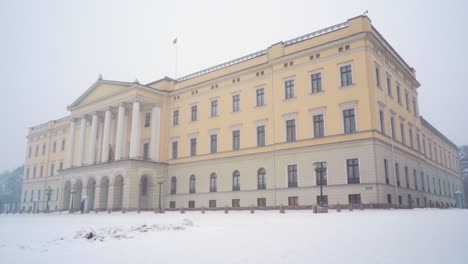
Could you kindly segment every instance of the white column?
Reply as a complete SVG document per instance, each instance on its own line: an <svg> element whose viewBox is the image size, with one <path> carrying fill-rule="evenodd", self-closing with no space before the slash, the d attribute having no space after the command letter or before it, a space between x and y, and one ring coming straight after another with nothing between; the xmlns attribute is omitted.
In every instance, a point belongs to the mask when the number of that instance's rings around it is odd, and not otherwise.
<svg viewBox="0 0 468 264"><path fill-rule="evenodd" d="M75 132L76 124L74 119L71 120L69 135L68 142L68 150L67 157L66 168L68 168L72 167L74 151L75 137Z"/></svg>
<svg viewBox="0 0 468 264"><path fill-rule="evenodd" d="M94 164L95 162L96 147L97 127L98 117L96 112L95 112L92 117L92 121L90 135L89 143L88 148L88 165Z"/></svg>
<svg viewBox="0 0 468 264"><path fill-rule="evenodd" d="M116 143L115 156L115 160L120 160L122 156L122 152L124 141L123 143L124 137L124 125L125 109L123 105L124 104L120 104L118 109L117 124Z"/></svg>
<svg viewBox="0 0 468 264"><path fill-rule="evenodd" d="M140 129L141 131L140 120L140 102L138 101L134 101L133 103L132 120L131 128L130 149L130 158L135 158L139 156L140 148L140 142L141 136Z"/></svg>
<svg viewBox="0 0 468 264"><path fill-rule="evenodd" d="M82 116L81 120L80 129L80 133L78 149L77 166L79 167L83 165L84 149L84 145L86 130L86 125L87 119L86 121L86 116Z"/></svg>
<svg viewBox="0 0 468 264"><path fill-rule="evenodd" d="M103 136L102 149L101 158L101 162L107 162L109 159L109 145L110 139L109 141L110 135L110 126L112 115L111 110L112 109L108 108L105 113L104 128Z"/></svg>
<svg viewBox="0 0 468 264"><path fill-rule="evenodd" d="M160 118L161 112L160 107L156 106L155 105L152 109L151 120L151 133L150 154L153 161L159 161L159 157L160 135Z"/></svg>

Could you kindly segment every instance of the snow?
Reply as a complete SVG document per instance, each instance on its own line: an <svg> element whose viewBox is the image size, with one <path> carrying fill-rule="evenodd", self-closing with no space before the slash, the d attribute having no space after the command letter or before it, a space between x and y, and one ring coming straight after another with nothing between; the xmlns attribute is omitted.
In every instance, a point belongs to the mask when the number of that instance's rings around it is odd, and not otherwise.
<svg viewBox="0 0 468 264"><path fill-rule="evenodd" d="M256 211L254 215L247 211L230 212L226 214L222 211L201 213L197 212L171 212L161 215L150 212L140 213L93 213L86 215L60 213L32 215L0 215L0 263L200 263L427 263L468 263L467 243L468 239L468 210L448 209L414 209L410 210L369 210L338 213L332 210L329 214L314 214L310 211L287 211L285 215L275 211ZM88 232L93 232L93 239L87 239Z"/></svg>

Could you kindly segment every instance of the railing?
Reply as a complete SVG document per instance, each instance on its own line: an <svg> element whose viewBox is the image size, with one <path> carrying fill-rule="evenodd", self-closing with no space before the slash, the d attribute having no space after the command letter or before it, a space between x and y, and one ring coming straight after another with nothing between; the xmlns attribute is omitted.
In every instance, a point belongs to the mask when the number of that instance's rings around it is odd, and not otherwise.
<svg viewBox="0 0 468 264"><path fill-rule="evenodd" d="M348 26L348 22L344 22L329 27L312 32L305 35L294 38L284 42L285 47L286 46L290 45L316 37L344 28Z"/></svg>

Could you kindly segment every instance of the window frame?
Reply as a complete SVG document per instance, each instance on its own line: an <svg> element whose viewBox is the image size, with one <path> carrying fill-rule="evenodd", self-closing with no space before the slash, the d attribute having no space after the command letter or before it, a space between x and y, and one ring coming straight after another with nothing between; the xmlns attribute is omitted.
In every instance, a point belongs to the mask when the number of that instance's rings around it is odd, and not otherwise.
<svg viewBox="0 0 468 264"><path fill-rule="evenodd" d="M283 98L284 100L288 100L296 98L296 85L295 76L291 77L288 77L283 79ZM292 82L292 86L287 84L290 82Z"/></svg>
<svg viewBox="0 0 468 264"><path fill-rule="evenodd" d="M345 62L338 64L338 74L339 86L337 86L341 88L348 87L355 85L355 80L353 62L351 61L347 62ZM351 82L350 84L348 80L347 81L345 85L343 85L342 73L343 74L341 70L344 67L348 67L348 66L350 67ZM349 77L348 75L347 78Z"/></svg>

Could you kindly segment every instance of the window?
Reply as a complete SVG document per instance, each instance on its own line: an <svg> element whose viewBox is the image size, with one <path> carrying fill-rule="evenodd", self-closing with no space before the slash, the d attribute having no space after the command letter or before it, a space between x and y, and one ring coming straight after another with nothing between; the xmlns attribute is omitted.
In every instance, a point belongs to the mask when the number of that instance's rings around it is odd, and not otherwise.
<svg viewBox="0 0 468 264"><path fill-rule="evenodd" d="M196 152L197 148L197 138L191 138L190 141L190 155L192 156L196 156L197 150Z"/></svg>
<svg viewBox="0 0 468 264"><path fill-rule="evenodd" d="M417 148L418 152L421 152L421 148L420 135L419 133L416 133L416 138Z"/></svg>
<svg viewBox="0 0 468 264"><path fill-rule="evenodd" d="M195 175L191 175L190 177L189 186L189 193L195 193L196 191L196 179Z"/></svg>
<svg viewBox="0 0 468 264"><path fill-rule="evenodd" d="M347 134L354 133L356 132L355 115L355 110L353 109L349 109L347 110L343 110L344 129L344 133Z"/></svg>
<svg viewBox="0 0 468 264"><path fill-rule="evenodd" d="M392 97L392 92L391 81L391 77L389 76L388 75L386 79L387 83L387 92L388 96Z"/></svg>
<svg viewBox="0 0 468 264"><path fill-rule="evenodd" d="M30 172L30 168L27 168L26 173L26 179L29 179Z"/></svg>
<svg viewBox="0 0 468 264"><path fill-rule="evenodd" d="M212 134L214 135L210 135L210 153L216 153L217 151L217 134Z"/></svg>
<svg viewBox="0 0 468 264"><path fill-rule="evenodd" d="M239 112L240 110L240 95L238 94L232 96L232 111L235 112Z"/></svg>
<svg viewBox="0 0 468 264"><path fill-rule="evenodd" d="M27 195L27 191L25 191L24 194L23 202L26 202Z"/></svg>
<svg viewBox="0 0 468 264"><path fill-rule="evenodd" d="M260 89L256 89L256 106L259 107L263 106L265 103L265 101L264 88L258 88Z"/></svg>
<svg viewBox="0 0 468 264"><path fill-rule="evenodd" d="M399 104L401 104L401 90L400 85L397 84L397 99Z"/></svg>
<svg viewBox="0 0 468 264"><path fill-rule="evenodd" d="M232 132L232 149L235 150L239 150L240 148L240 130L235 130L233 131Z"/></svg>
<svg viewBox="0 0 468 264"><path fill-rule="evenodd" d="M214 173L212 173L210 177L210 192L217 192L217 175Z"/></svg>
<svg viewBox="0 0 468 264"><path fill-rule="evenodd" d="M172 159L177 159L178 155L178 143L177 141L173 141L172 144Z"/></svg>
<svg viewBox="0 0 468 264"><path fill-rule="evenodd" d="M38 193L37 200L40 200L41 196L41 190L38 190Z"/></svg>
<svg viewBox="0 0 468 264"><path fill-rule="evenodd" d="M175 209L176 207L176 202L175 201L171 201L169 202L169 206L171 209Z"/></svg>
<svg viewBox="0 0 468 264"><path fill-rule="evenodd" d="M296 141L296 130L295 119L291 119L286 121L286 140L287 142L291 142Z"/></svg>
<svg viewBox="0 0 468 264"><path fill-rule="evenodd" d="M30 145L28 153L28 158L31 158L32 151L32 147Z"/></svg>
<svg viewBox="0 0 468 264"><path fill-rule="evenodd" d="M400 186L401 185L400 178L399 164L397 163L395 163L395 173L397 182L397 186Z"/></svg>
<svg viewBox="0 0 468 264"><path fill-rule="evenodd" d="M266 189L266 170L264 168L260 168L258 171L257 175L258 181L258 189Z"/></svg>
<svg viewBox="0 0 468 264"><path fill-rule="evenodd" d="M395 124L395 121L393 116L392 115L390 119L391 123L391 127L392 139L395 140L396 140Z"/></svg>
<svg viewBox="0 0 468 264"><path fill-rule="evenodd" d="M145 115L145 121L144 125L145 129L146 127L150 127L151 118L151 114L150 112L146 112Z"/></svg>
<svg viewBox="0 0 468 264"><path fill-rule="evenodd" d="M233 172L233 176L232 189L234 191L239 191L240 189L240 175L239 170L238 172L237 170Z"/></svg>
<svg viewBox="0 0 468 264"><path fill-rule="evenodd" d="M389 181L388 166L388 160L386 159L384 159L384 171L385 179L385 183L387 184L391 183Z"/></svg>
<svg viewBox="0 0 468 264"><path fill-rule="evenodd" d="M319 73L315 73L311 75L311 85L312 89L311 93L317 93L322 91L322 79L320 71Z"/></svg>
<svg viewBox="0 0 468 264"><path fill-rule="evenodd" d="M385 134L385 123L384 110L379 110L380 125L380 129L383 134Z"/></svg>
<svg viewBox="0 0 468 264"><path fill-rule="evenodd" d="M392 204L392 201L391 194L387 194L387 204Z"/></svg>
<svg viewBox="0 0 468 264"><path fill-rule="evenodd" d="M361 195L359 194L349 194L348 199L349 197L349 204L361 204Z"/></svg>
<svg viewBox="0 0 468 264"><path fill-rule="evenodd" d="M37 158L38 155L39 147L40 146L36 145L35 151L35 155Z"/></svg>
<svg viewBox="0 0 468 264"><path fill-rule="evenodd" d="M429 175L426 175L426 178L428 187L428 191L430 194L431 191L430 186Z"/></svg>
<svg viewBox="0 0 468 264"><path fill-rule="evenodd" d="M405 166L404 168L405 174L406 186L409 190L410 189L409 172L408 166ZM417 182L416 176L415 178L414 176L415 190L417 190L418 189Z"/></svg>
<svg viewBox="0 0 468 264"><path fill-rule="evenodd" d="M42 164L40 167L40 177L43 177L44 167Z"/></svg>
<svg viewBox="0 0 468 264"><path fill-rule="evenodd" d="M148 189L148 181L147 177L143 177L141 180L140 187L140 192L141 196L146 196L148 192L147 193Z"/></svg>
<svg viewBox="0 0 468 264"><path fill-rule="evenodd" d="M316 174L316 185L319 186L322 184L323 185L327 185L327 171L325 170L321 170L319 171L315 170ZM317 166L316 169L323 169L325 162L317 162L316 165Z"/></svg>
<svg viewBox="0 0 468 264"><path fill-rule="evenodd" d="M149 160L149 143L144 143L143 146L143 159L145 160Z"/></svg>
<svg viewBox="0 0 468 264"><path fill-rule="evenodd" d="M409 134L410 144L411 148L414 148L413 136L413 132L412 128L409 128Z"/></svg>
<svg viewBox="0 0 468 264"><path fill-rule="evenodd" d="M192 122L197 121L197 105L193 105L192 107L191 105L191 120Z"/></svg>
<svg viewBox="0 0 468 264"><path fill-rule="evenodd" d="M409 95L407 91L406 90L405 95L406 109L411 112L410 107L409 99Z"/></svg>
<svg viewBox="0 0 468 264"><path fill-rule="evenodd" d="M401 138L402 144L406 144L405 130L405 126L403 122L400 123L401 134Z"/></svg>
<svg viewBox="0 0 468 264"><path fill-rule="evenodd" d="M53 153L57 152L56 151L56 143L58 142L54 141L53 144Z"/></svg>
<svg viewBox="0 0 468 264"><path fill-rule="evenodd" d="M357 158L355 159L348 159L346 160L347 168L347 172L348 184L360 184L359 169L358 159Z"/></svg>
<svg viewBox="0 0 468 264"><path fill-rule="evenodd" d="M381 86L380 71L380 67L376 66L375 70L376 76L376 83L377 87L380 87Z"/></svg>
<svg viewBox="0 0 468 264"><path fill-rule="evenodd" d="M65 139L63 139L61 145L61 151L64 151L65 149L65 141L66 143Z"/></svg>
<svg viewBox="0 0 468 264"><path fill-rule="evenodd" d="M176 194L177 192L177 179L174 175L171 179L171 194Z"/></svg>
<svg viewBox="0 0 468 264"><path fill-rule="evenodd" d="M260 207L265 207L266 205L266 198L257 198L257 206Z"/></svg>
<svg viewBox="0 0 468 264"><path fill-rule="evenodd" d="M265 126L263 125L261 126L257 126L257 146L265 146Z"/></svg>
<svg viewBox="0 0 468 264"><path fill-rule="evenodd" d="M36 178L36 167L34 167L33 170L33 178Z"/></svg>
<svg viewBox="0 0 468 264"><path fill-rule="evenodd" d="M31 190L30 202L34 201L33 200L34 192L34 190Z"/></svg>
<svg viewBox="0 0 468 264"><path fill-rule="evenodd" d="M297 174L297 165L295 164L293 165L289 165L287 166L288 180L288 187L298 187Z"/></svg>
<svg viewBox="0 0 468 264"><path fill-rule="evenodd" d="M216 200L209 200L209 208L216 208Z"/></svg>
<svg viewBox="0 0 468 264"><path fill-rule="evenodd" d="M402 197L400 194L398 197L399 205L402 205Z"/></svg>
<svg viewBox="0 0 468 264"><path fill-rule="evenodd" d="M422 171L420 175L421 180L422 190L425 191L425 185L424 174ZM417 184L416 181L415 179L415 184ZM416 189L417 191L417 188Z"/></svg>
<svg viewBox="0 0 468 264"><path fill-rule="evenodd" d="M352 75L352 70L351 65L344 65L346 66L341 66L340 68L341 86L348 86L353 84Z"/></svg>
<svg viewBox="0 0 468 264"><path fill-rule="evenodd" d="M294 80L290 79L292 80L288 80L284 81L285 97L285 99L290 99L295 97L295 85Z"/></svg>
<svg viewBox="0 0 468 264"><path fill-rule="evenodd" d="M314 115L313 117L314 133L314 137L316 138L323 137L324 135L324 119L323 114L318 114L320 115Z"/></svg>
<svg viewBox="0 0 468 264"><path fill-rule="evenodd" d="M288 205L291 206L298 206L298 197L296 196L292 197L288 197Z"/></svg>
<svg viewBox="0 0 468 264"><path fill-rule="evenodd" d="M212 100L211 103L211 117L219 116L218 115L218 100Z"/></svg>
<svg viewBox="0 0 468 264"><path fill-rule="evenodd" d="M50 168L50 176L54 176L54 170L55 172L54 167L54 163L51 163Z"/></svg>
<svg viewBox="0 0 468 264"><path fill-rule="evenodd" d="M414 116L418 117L417 116L418 114L417 111L417 107L416 100L413 96L413 101L412 99L413 104L413 108L414 112L413 110Z"/></svg>
<svg viewBox="0 0 468 264"><path fill-rule="evenodd" d="M179 124L179 110L174 110L173 113L173 123L172 121L173 126L175 126Z"/></svg>
<svg viewBox="0 0 468 264"><path fill-rule="evenodd" d="M188 208L195 208L195 201L194 200L190 200L189 202L188 200Z"/></svg>
<svg viewBox="0 0 468 264"><path fill-rule="evenodd" d="M235 207L240 207L240 199L232 199L232 205L233 209Z"/></svg>
<svg viewBox="0 0 468 264"><path fill-rule="evenodd" d="M426 142L424 134L423 137L422 143L423 149L423 153L426 157Z"/></svg>
<svg viewBox="0 0 468 264"><path fill-rule="evenodd" d="M46 149L46 144L44 143L42 147L42 155L45 155Z"/></svg>
<svg viewBox="0 0 468 264"><path fill-rule="evenodd" d="M316 198L317 204L320 204L318 205L323 204L320 202L323 202L324 205L328 205L328 196L326 195L322 195L324 196L317 195ZM323 197L323 199L320 198Z"/></svg>
<svg viewBox="0 0 468 264"><path fill-rule="evenodd" d="M59 170L62 170L63 168L63 163L61 160L59 163Z"/></svg>

